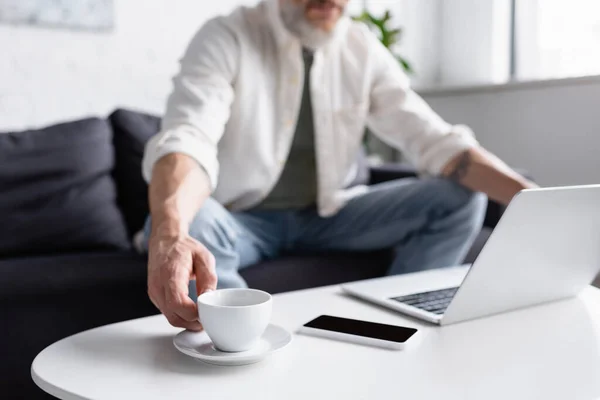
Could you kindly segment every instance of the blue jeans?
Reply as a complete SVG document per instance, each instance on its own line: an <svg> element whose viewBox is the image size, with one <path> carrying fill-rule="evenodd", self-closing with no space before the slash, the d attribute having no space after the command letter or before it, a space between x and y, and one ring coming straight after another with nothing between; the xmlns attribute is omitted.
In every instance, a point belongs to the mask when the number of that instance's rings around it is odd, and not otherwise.
<svg viewBox="0 0 600 400"><path fill-rule="evenodd" d="M352 199L333 217L321 218L314 207L300 210L252 210L231 213L212 198L207 199L191 224L190 235L205 245L216 258L218 288L245 287L246 283L237 271L266 259L273 258L289 250L311 252L332 250L365 251L395 247L396 257L388 271L390 275L413 272L456 265L461 263L481 228L487 203L487 198L446 179L403 179L370 186L368 192ZM150 218L145 228L146 244L150 228ZM192 282L190 286L195 293L195 286Z"/></svg>

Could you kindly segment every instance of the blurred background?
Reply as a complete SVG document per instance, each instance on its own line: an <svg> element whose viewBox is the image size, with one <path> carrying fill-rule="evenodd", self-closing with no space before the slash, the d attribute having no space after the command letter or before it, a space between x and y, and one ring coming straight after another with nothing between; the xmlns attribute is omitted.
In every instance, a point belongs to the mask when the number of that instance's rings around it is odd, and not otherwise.
<svg viewBox="0 0 600 400"><path fill-rule="evenodd" d="M597 183L600 163L596 153L600 145L600 114L596 110L600 94L600 51L600 2L593 0L571 0L568 5L558 0L352 0L348 12L359 17L364 10L379 21L389 11L390 17L384 28L388 30L401 29L391 49L411 66L413 85L441 116L454 123L463 123L472 127L481 143L510 163L525 169L542 185ZM89 115L106 115L119 105L161 115L171 85L171 79L178 67L177 63L191 37L203 22L216 15L227 13L239 5L254 5L258 0L222 0L215 2L191 0L61 0L50 2L42 0L0 0L0 131L30 128ZM376 144L369 149L385 161L402 157Z"/></svg>

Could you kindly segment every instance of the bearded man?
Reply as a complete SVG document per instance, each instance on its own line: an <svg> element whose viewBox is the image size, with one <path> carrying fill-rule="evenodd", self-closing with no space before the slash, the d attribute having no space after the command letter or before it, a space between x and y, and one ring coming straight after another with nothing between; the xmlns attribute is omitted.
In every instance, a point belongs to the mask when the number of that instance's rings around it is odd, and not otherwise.
<svg viewBox="0 0 600 400"><path fill-rule="evenodd" d="M192 330L201 330L194 297L210 289L246 286L238 271L266 258L275 258L283 251L373 250L395 246L398 254L389 269L389 275L457 265L461 262L480 229L488 198L507 204L520 190L534 186L480 146L468 127L449 124L437 115L412 89L399 63L364 25L353 21L344 13L348 0L265 0L253 8L239 8L230 15L209 20L194 37L181 62L160 132L147 144L143 167L144 176L150 185L150 214L146 228L144 244L149 253L148 274L149 297L173 325ZM388 144L403 151L426 178L399 180L362 189L347 189L366 126Z"/></svg>

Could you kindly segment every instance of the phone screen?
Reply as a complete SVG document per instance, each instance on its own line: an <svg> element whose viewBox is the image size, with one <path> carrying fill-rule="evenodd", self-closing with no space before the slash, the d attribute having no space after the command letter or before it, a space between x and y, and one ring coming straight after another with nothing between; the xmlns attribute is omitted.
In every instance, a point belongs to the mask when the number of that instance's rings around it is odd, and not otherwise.
<svg viewBox="0 0 600 400"><path fill-rule="evenodd" d="M331 331L383 340L400 343L404 343L417 332L417 329L405 327L383 324L331 316L323 315L303 325L306 327Z"/></svg>

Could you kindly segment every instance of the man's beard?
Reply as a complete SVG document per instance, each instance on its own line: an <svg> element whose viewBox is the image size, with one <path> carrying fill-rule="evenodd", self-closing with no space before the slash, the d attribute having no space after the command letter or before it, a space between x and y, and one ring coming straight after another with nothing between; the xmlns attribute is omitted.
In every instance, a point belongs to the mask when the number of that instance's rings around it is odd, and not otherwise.
<svg viewBox="0 0 600 400"><path fill-rule="evenodd" d="M285 27L295 36L299 39L303 46L313 50L320 48L327 44L334 37L333 29L329 32L312 25L305 16L305 5L297 4L290 0L284 0L280 2L280 13Z"/></svg>

